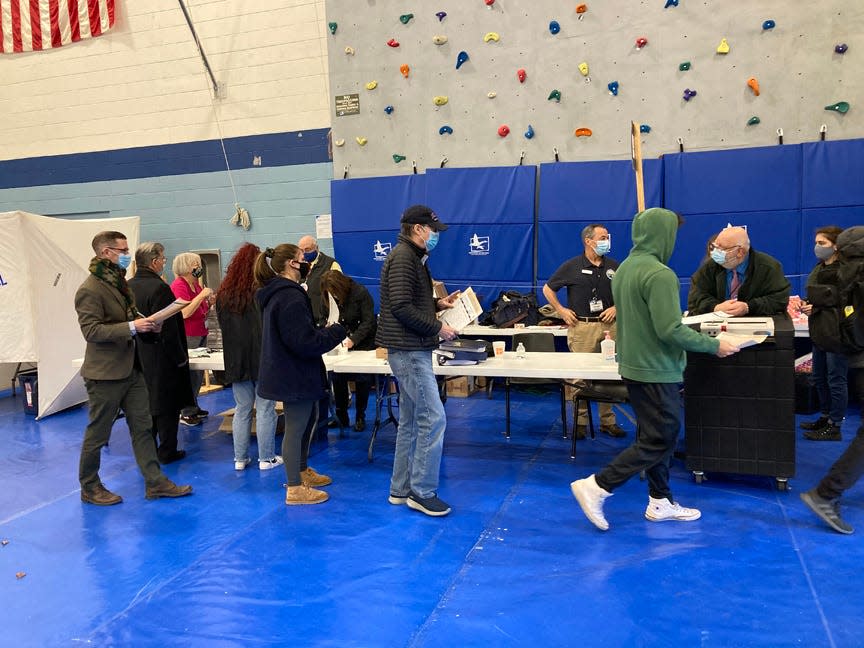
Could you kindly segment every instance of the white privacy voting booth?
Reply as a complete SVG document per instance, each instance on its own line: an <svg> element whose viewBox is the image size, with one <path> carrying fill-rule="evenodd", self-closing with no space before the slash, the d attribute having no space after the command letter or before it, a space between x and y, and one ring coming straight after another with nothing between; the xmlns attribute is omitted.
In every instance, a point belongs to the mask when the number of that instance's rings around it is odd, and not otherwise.
<svg viewBox="0 0 864 648"><path fill-rule="evenodd" d="M45 217L24 212L0 212L0 363L38 362L39 400L39 418L87 400L84 385L72 360L84 356L85 342L80 331L74 306L74 294L88 274L89 264L93 256L91 240L100 231L113 230L125 233L131 250L138 246L140 223L139 217L73 220Z"/></svg>

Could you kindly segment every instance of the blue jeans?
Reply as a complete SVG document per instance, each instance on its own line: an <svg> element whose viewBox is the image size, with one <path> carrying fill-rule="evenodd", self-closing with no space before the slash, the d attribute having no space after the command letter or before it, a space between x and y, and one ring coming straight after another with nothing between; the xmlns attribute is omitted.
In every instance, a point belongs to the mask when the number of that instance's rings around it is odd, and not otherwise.
<svg viewBox="0 0 864 648"><path fill-rule="evenodd" d="M256 417L256 431L259 461L269 461L275 457L275 438L277 419L275 408L275 401L262 398L256 395L256 385L254 381L233 382L232 387L235 403L235 411L232 423L232 431L235 461L242 461L248 458L248 451L250 442L252 410L254 405Z"/></svg>
<svg viewBox="0 0 864 648"><path fill-rule="evenodd" d="M828 416L833 423L838 424L845 418L848 405L848 386L847 382L848 368L848 359L847 355L827 352L815 346L812 350L812 383L816 387L819 398L821 414Z"/></svg>
<svg viewBox="0 0 864 648"><path fill-rule="evenodd" d="M431 351L409 351L388 349L388 360L393 374L399 385L399 421L390 491L392 495L405 496L412 492L421 498L427 498L435 495L438 487L446 417L432 365Z"/></svg>

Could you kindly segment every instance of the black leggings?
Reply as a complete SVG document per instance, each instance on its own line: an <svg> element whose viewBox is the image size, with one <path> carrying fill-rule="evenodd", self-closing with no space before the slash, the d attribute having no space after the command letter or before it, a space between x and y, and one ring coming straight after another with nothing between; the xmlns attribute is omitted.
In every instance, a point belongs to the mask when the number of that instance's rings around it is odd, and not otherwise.
<svg viewBox="0 0 864 648"><path fill-rule="evenodd" d="M288 486L298 486L302 484L300 473L308 467L308 458L312 436L318 421L318 400L283 402L283 413L285 428L282 445L282 453Z"/></svg>

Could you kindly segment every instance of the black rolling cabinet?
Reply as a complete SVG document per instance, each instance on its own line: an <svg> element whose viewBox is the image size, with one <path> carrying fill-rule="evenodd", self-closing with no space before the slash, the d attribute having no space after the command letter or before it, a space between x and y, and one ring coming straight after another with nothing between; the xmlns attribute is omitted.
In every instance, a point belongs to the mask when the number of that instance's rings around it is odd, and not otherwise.
<svg viewBox="0 0 864 648"><path fill-rule="evenodd" d="M697 482L701 482L705 474L713 472L767 476L775 478L779 489L788 489L787 480L795 475L795 451L796 447L794 363L795 355L793 324L788 317L777 315L774 319L775 335L761 344L743 349L731 357L722 359L707 354L689 353L684 379L686 467L693 472Z"/></svg>

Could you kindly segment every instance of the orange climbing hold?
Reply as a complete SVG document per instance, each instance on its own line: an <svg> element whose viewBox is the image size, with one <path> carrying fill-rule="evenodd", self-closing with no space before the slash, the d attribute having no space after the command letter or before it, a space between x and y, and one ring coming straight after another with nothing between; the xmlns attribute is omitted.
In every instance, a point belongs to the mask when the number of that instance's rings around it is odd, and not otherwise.
<svg viewBox="0 0 864 648"><path fill-rule="evenodd" d="M586 12L587 10L587 4L578 4L576 8L576 13L578 14L582 14Z"/></svg>
<svg viewBox="0 0 864 648"><path fill-rule="evenodd" d="M756 78L751 78L747 81L747 85L752 91L755 96L760 96L760 89L759 84Z"/></svg>
<svg viewBox="0 0 864 648"><path fill-rule="evenodd" d="M589 137L593 134L591 129L582 127L583 128L577 128L574 133L576 137Z"/></svg>
<svg viewBox="0 0 864 648"><path fill-rule="evenodd" d="M402 64L399 69L404 78L409 78L410 68L408 64Z"/></svg>

